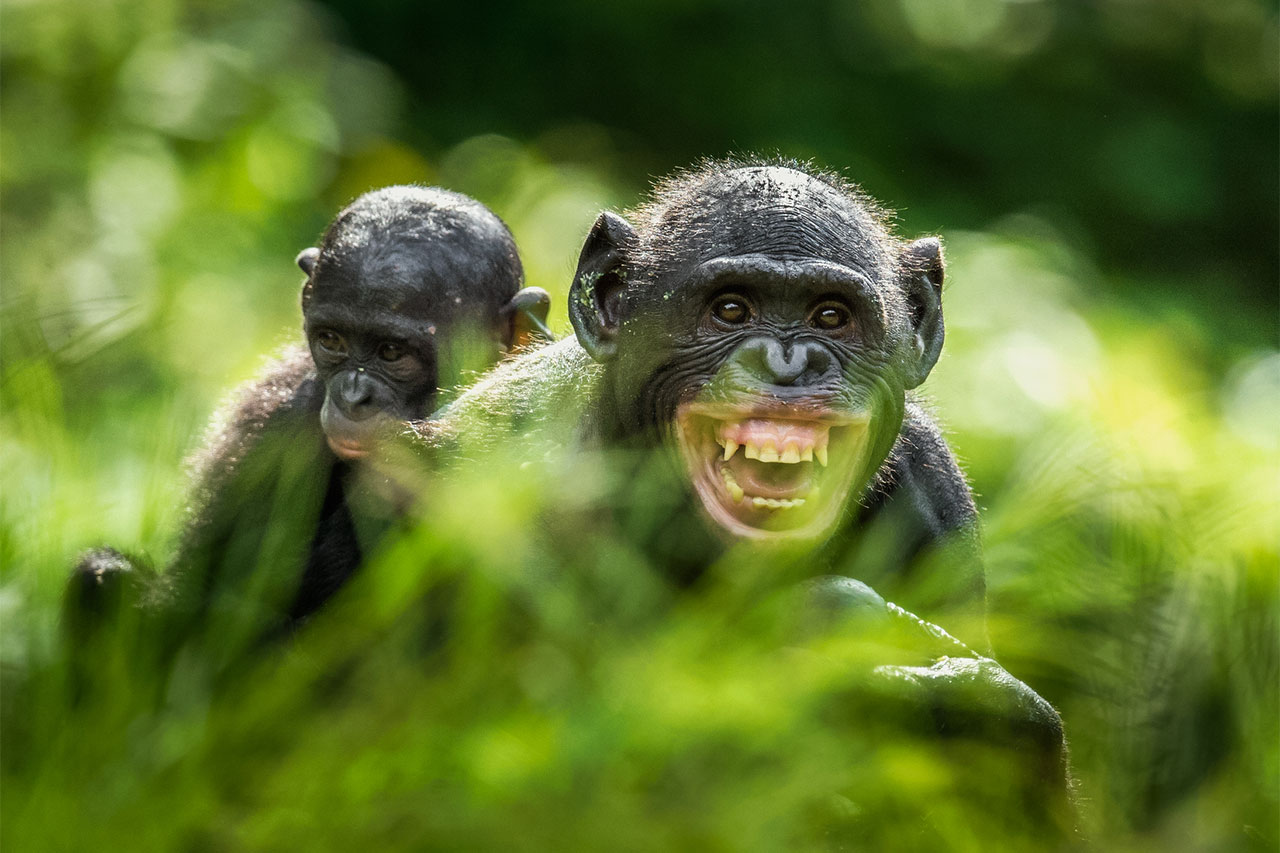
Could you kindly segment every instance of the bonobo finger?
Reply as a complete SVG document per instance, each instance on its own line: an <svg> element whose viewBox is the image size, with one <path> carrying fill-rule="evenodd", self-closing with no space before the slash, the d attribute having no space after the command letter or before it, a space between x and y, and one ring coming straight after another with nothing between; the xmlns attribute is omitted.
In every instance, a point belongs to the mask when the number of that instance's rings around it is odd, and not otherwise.
<svg viewBox="0 0 1280 853"><path fill-rule="evenodd" d="M310 247L301 251L295 258L295 262L299 268L309 276L313 273L317 262L321 253L319 248L315 247Z"/></svg>
<svg viewBox="0 0 1280 853"><path fill-rule="evenodd" d="M155 576L150 566L143 560L128 556L110 547L100 547L88 551L81 555L73 569L63 596L61 615L63 629L75 643L86 641L90 636L113 622L121 611L142 605Z"/></svg>
<svg viewBox="0 0 1280 853"><path fill-rule="evenodd" d="M884 599L868 585L856 579L839 576L822 576L805 581L801 586L806 618L810 630L825 631L854 632L865 636L891 651L898 662L924 664L945 656L973 657L972 651L941 628Z"/></svg>
<svg viewBox="0 0 1280 853"><path fill-rule="evenodd" d="M939 626L923 619L895 604L889 602L886 607L898 633L904 640L917 647L932 659L948 656L971 657L978 657L974 651Z"/></svg>
<svg viewBox="0 0 1280 853"><path fill-rule="evenodd" d="M966 761L985 760L972 782L992 793L1013 794L1035 811L1027 817L1038 825L1057 828L1070 835L1074 820L1067 749L1060 716L1047 701L989 657L945 658L928 667L884 666L876 668L867 684L871 698L900 722L922 735L935 735L969 744Z"/></svg>
<svg viewBox="0 0 1280 853"><path fill-rule="evenodd" d="M947 657L927 667L889 665L875 668L874 673L890 691L915 701L926 702L948 733L981 735L985 738L1004 737L1016 740L1029 739L1043 748L1060 749L1062 745L1061 719L1050 704L1024 683L1014 677L994 660L980 657Z"/></svg>
<svg viewBox="0 0 1280 853"><path fill-rule="evenodd" d="M891 617L886 601L864 582L848 577L828 575L805 580L801 585L805 607L811 613L817 627L829 628L838 624L843 626L858 623L885 628L890 624Z"/></svg>

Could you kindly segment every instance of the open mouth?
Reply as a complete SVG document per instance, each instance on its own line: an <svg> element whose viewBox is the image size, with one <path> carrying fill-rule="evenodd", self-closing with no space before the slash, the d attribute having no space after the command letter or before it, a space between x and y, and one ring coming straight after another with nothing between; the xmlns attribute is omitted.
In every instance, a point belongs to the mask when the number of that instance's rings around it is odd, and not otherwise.
<svg viewBox="0 0 1280 853"><path fill-rule="evenodd" d="M691 482L709 515L733 535L761 538L824 536L832 527L865 460L869 417L788 407L740 408L694 404L681 405L676 418L678 439Z"/></svg>

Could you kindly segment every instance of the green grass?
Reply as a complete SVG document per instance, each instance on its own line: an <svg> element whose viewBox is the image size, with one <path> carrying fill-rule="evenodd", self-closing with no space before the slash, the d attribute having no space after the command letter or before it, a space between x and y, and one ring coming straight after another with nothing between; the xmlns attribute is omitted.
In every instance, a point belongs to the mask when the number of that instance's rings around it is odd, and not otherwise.
<svg viewBox="0 0 1280 853"><path fill-rule="evenodd" d="M96 675L79 704L57 625L58 600L78 551L105 542L166 562L185 507L183 464L220 397L298 331L296 255L345 200L372 186L413 180L440 183L488 202L514 229L531 283L553 293L553 327L565 334L564 298L578 244L599 209L632 203L642 188L599 166L560 162L533 145L487 134L427 156L397 138L397 85L291 5L251 4L195 13L183 2L6 8L6 72L0 228L0 708L0 840L6 849L805 849L850 833L866 847L984 849L985 816L1001 822L1008 847L1037 847L1020 833L1017 806L983 785L1000 754L945 752L850 712L874 646L842 637L800 643L771 608L777 579L743 554L718 566L706 590L677 596L608 528L548 526L546 509L576 500L593 469L475 471L435 499L431 515L387 544L360 580L297 637L224 676L234 638L215 634L184 650L171 670L153 672L132 615L88 652ZM983 514L992 638L1001 663L1061 709L1071 744L1082 830L1107 850L1273 850L1280 841L1280 447L1280 365L1273 320L1180 294L1176 281L1120 279L1095 268L1089 249L1026 215L973 233L942 230L948 253L945 355L924 388L973 480ZM361 104L315 81L365 80ZM431 649L442 616L451 619L445 654ZM165 88L174 80L204 86L188 96ZM994 798L985 813L967 809L977 795Z"/></svg>
<svg viewBox="0 0 1280 853"><path fill-rule="evenodd" d="M591 471L525 470L477 471L432 498L428 519L392 541L358 582L293 643L264 653L229 681L221 673L235 634L220 632L189 648L159 683L135 647L131 621L93 652L98 682L91 702L76 704L57 636L56 603L76 550L102 540L164 558L181 509L180 457L211 398L178 387L161 394L89 381L99 368L30 346L5 360L3 414L5 839L20 848L271 849L356 846L543 849L549 846L720 849L815 847L843 826L863 841L982 850L985 827L966 805L985 779L981 755L939 764L934 748L833 717L869 652L860 644L813 647L798 659L782 622L749 615L777 583L742 554L724 563L706 590L677 596L625 542L600 531L547 527L547 512L590 490ZM1276 840L1277 744L1276 452L1263 425L1271 414L1239 390L1276 362L1259 359L1223 383L1168 342L1159 325L1070 307L1079 300L1067 280L1035 283L1053 248L990 235L958 235L951 243L951 343L928 390L974 475L983 508L993 640L1002 663L1061 709L1071 743L1083 831L1113 849L1262 849ZM133 365L166 383L182 374L146 325L100 350L113 366ZM451 625L446 655L421 652L444 612ZM914 809L931 815L918 837L890 835ZM8 317L7 345L36 326L36 317ZM431 590L460 583L460 596L442 611ZM1054 384L1039 387L1021 374L1030 359ZM1022 847L1016 821L1000 830L1011 849ZM990 812L1010 820L1018 806L1006 801Z"/></svg>

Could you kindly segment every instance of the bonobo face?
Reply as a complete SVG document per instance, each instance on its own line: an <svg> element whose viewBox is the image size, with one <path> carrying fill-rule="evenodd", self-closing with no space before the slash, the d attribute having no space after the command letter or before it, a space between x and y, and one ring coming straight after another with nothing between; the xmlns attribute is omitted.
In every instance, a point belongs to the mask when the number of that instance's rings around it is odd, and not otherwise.
<svg viewBox="0 0 1280 853"><path fill-rule="evenodd" d="M677 447L691 488L708 519L729 535L756 538L823 537L834 528L844 509L861 493L892 447L902 420L904 391L922 380L942 339L934 281L942 283L937 241L923 241L903 251L851 192L791 168L757 167L702 175L694 186L668 187L637 232L620 219L596 229L620 231L613 283L608 272L594 276L590 303L602 306L604 337L586 335L610 364L620 419Z"/></svg>
<svg viewBox="0 0 1280 853"><path fill-rule="evenodd" d="M698 323L676 339L671 368L698 352L715 351L719 357L711 375L681 379L674 369L656 371L646 389L647 396L672 396L680 400L670 421L691 483L709 516L732 534L819 533L831 527L854 482L866 482L871 425L901 418L901 400L873 381L885 368L883 310L866 276L852 268L813 258L788 259L748 251L719 257L700 265L683 283Z"/></svg>
<svg viewBox="0 0 1280 853"><path fill-rule="evenodd" d="M450 327L434 321L426 310L412 315L369 303L378 286L360 288L355 301L341 302L328 299L313 299L305 314L308 342L326 395L320 418L330 449L342 459L353 460L367 455L374 439L392 422L423 418L434 406L438 385L439 356L436 337L448 338Z"/></svg>
<svg viewBox="0 0 1280 853"><path fill-rule="evenodd" d="M304 250L297 262L308 274L302 298L305 329L319 379L327 390L320 418L330 449L342 459L353 460L367 455L373 443L392 423L426 417L435 407L438 388L456 385L464 371L482 369L497 360L503 348L511 344L515 326L512 314L523 273L510 235L500 220L476 201L446 191L414 187L394 187L365 195L339 214L319 249Z"/></svg>

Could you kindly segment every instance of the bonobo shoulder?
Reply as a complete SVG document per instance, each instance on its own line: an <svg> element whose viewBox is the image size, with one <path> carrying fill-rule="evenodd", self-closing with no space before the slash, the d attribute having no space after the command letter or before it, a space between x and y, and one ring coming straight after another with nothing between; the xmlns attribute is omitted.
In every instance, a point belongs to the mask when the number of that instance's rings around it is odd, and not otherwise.
<svg viewBox="0 0 1280 853"><path fill-rule="evenodd" d="M547 346L524 352L492 369L429 421L415 425L416 434L430 443L437 441L440 436L464 437L469 450L480 450L508 439L514 433L520 434L522 443L543 441L562 445L567 437L587 438L592 435L602 372L600 367L573 337Z"/></svg>
<svg viewBox="0 0 1280 853"><path fill-rule="evenodd" d="M189 459L187 465L198 490L217 489L217 482L227 481L268 429L311 430L318 434L317 415L323 403L323 389L318 382L310 353L302 345L291 345L267 363L257 377L239 386L215 414L197 453Z"/></svg>
<svg viewBox="0 0 1280 853"><path fill-rule="evenodd" d="M977 511L967 480L934 418L917 402L909 401L906 406L904 420L894 447L879 476L875 491L887 495L901 496L906 491L932 532L939 535L976 526Z"/></svg>

